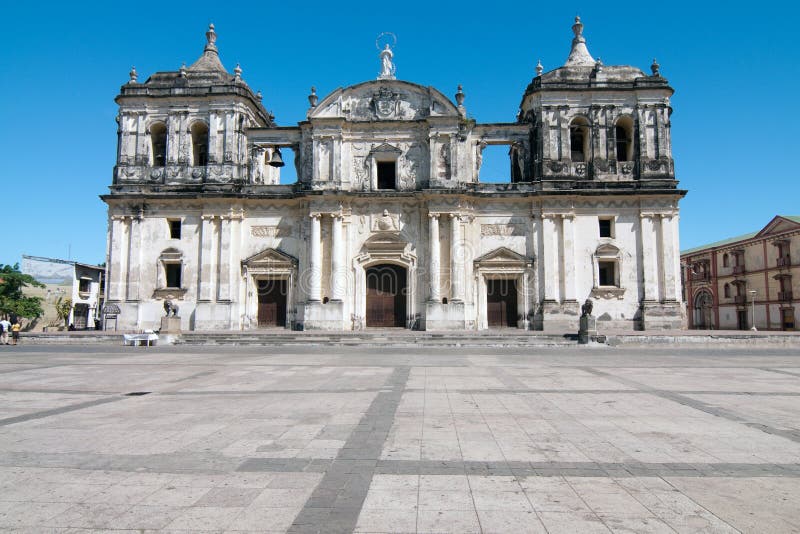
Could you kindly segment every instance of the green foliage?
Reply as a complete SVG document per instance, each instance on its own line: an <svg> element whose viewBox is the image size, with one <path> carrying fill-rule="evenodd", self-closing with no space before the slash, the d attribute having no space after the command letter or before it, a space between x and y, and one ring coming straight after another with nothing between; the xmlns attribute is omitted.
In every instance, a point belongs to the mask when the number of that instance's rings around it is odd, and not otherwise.
<svg viewBox="0 0 800 534"><path fill-rule="evenodd" d="M23 287L46 287L31 276L19 272L19 264L14 265L5 265L0 268L0 313L7 314L15 314L21 317L34 318L42 316L41 297L27 297L23 295Z"/></svg>
<svg viewBox="0 0 800 534"><path fill-rule="evenodd" d="M72 302L71 298L67 298L59 297L56 302L55 306L56 312L59 318L64 321L65 326L68 326L67 323L72 307Z"/></svg>

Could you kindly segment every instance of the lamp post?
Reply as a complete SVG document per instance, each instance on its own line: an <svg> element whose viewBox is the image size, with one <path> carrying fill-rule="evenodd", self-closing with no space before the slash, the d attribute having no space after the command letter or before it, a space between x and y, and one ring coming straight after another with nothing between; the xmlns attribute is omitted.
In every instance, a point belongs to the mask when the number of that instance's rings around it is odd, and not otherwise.
<svg viewBox="0 0 800 534"><path fill-rule="evenodd" d="M757 293L756 290L749 290L748 293L750 294L751 298L751 323L752 325L751 330L753 331L757 331L757 329L755 325L754 310L754 301L756 293Z"/></svg>

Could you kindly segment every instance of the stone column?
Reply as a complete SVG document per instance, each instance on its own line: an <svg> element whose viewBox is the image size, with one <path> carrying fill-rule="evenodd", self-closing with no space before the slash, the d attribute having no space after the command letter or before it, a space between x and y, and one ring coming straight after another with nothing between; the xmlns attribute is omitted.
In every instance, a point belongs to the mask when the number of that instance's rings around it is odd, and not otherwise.
<svg viewBox="0 0 800 534"><path fill-rule="evenodd" d="M436 302L441 302L440 277L441 260L440 255L439 220L439 214L431 213L429 216L429 239L430 247L429 251L430 287L430 300Z"/></svg>
<svg viewBox="0 0 800 534"><path fill-rule="evenodd" d="M576 294L576 273L575 246L574 215L565 213L562 217L562 235L563 257L563 272L564 290L563 301L577 301Z"/></svg>
<svg viewBox="0 0 800 534"><path fill-rule="evenodd" d="M644 289L644 301L655 302L659 301L658 267L656 249L656 236L654 224L655 215L651 213L640 213L640 234L642 253L642 273Z"/></svg>
<svg viewBox="0 0 800 534"><path fill-rule="evenodd" d="M335 301L339 301L343 300L345 292L345 273L343 256L344 248L342 232L342 214L331 214L332 220L331 239L332 243L331 256L331 300Z"/></svg>
<svg viewBox="0 0 800 534"><path fill-rule="evenodd" d="M544 301L557 302L559 301L560 276L558 248L556 244L557 234L557 226L554 214L542 214L542 225L543 257L541 258L543 269Z"/></svg>
<svg viewBox="0 0 800 534"><path fill-rule="evenodd" d="M310 256L309 267L310 271L309 282L309 292L308 301L321 301L322 281L322 275L321 236L321 231L320 214L316 213L311 215Z"/></svg>
<svg viewBox="0 0 800 534"><path fill-rule="evenodd" d="M219 144L218 137L219 123L217 111L210 111L208 118L209 123L208 142L208 163L216 163L220 161L218 154L218 148Z"/></svg>
<svg viewBox="0 0 800 534"><path fill-rule="evenodd" d="M463 263L464 253L461 232L460 215L456 214L450 214L451 230L451 252L450 256L451 260L451 300L457 302L463 301Z"/></svg>

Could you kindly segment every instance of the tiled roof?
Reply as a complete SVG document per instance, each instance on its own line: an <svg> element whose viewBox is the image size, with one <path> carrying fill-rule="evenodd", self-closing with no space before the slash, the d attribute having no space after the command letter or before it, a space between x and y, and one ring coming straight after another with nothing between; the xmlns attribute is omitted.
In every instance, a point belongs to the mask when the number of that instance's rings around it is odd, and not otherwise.
<svg viewBox="0 0 800 534"><path fill-rule="evenodd" d="M753 232L703 245L689 249L684 250L679 253L682 255L690 254L713 248L719 247L750 239L756 236L760 231ZM777 216L800 224L800 216L779 215Z"/></svg>
<svg viewBox="0 0 800 534"><path fill-rule="evenodd" d="M708 244L704 245L681 251L681 255L683 255L702 251L708 249L722 246L735 243L739 241L743 241L752 238L756 236L758 232L752 232L738 236L722 240Z"/></svg>

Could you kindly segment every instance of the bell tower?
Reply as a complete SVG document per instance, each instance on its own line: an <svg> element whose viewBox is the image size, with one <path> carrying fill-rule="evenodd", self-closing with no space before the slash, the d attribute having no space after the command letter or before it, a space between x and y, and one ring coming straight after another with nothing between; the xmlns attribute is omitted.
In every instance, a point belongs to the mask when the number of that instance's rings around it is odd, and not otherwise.
<svg viewBox="0 0 800 534"><path fill-rule="evenodd" d="M231 76L220 61L215 29L212 23L206 33L206 42L202 55L188 67L184 64L176 71L155 72L144 82L139 82L135 67L131 69L129 81L121 89L115 101L119 104L117 164L115 168L112 191L127 191L164 185L193 187L206 184L220 186L246 180L250 163L245 134L245 128L273 126L273 118L262 105L260 92L254 94L242 78L242 68L237 64Z"/></svg>
<svg viewBox="0 0 800 534"><path fill-rule="evenodd" d="M634 66L604 65L601 59L590 54L580 17L576 17L572 30L574 35L569 55L564 65L546 73L539 62L536 74L523 95L518 117L532 126L533 166L534 180L571 183L570 188L581 188L588 182L596 182L590 187L597 189L597 182L614 182L616 188L623 182L636 189L676 187L670 137L670 100L673 90L660 72L660 66L653 60L650 76Z"/></svg>

